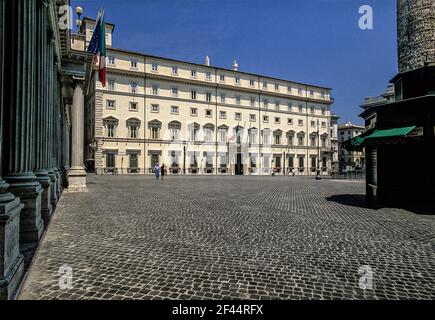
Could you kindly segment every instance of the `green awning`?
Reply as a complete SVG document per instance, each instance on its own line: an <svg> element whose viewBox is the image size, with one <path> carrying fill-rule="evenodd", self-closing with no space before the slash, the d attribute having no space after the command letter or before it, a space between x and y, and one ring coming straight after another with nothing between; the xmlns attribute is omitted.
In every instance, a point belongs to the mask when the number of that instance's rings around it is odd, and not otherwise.
<svg viewBox="0 0 435 320"><path fill-rule="evenodd" d="M376 130L371 134L364 138L366 139L376 139L400 137L404 137L412 131L415 127L416 126L410 126L408 127L396 128L381 130Z"/></svg>
<svg viewBox="0 0 435 320"><path fill-rule="evenodd" d="M359 147L360 146L364 143L365 139L365 137L357 136L353 138L350 141L351 146L355 147Z"/></svg>

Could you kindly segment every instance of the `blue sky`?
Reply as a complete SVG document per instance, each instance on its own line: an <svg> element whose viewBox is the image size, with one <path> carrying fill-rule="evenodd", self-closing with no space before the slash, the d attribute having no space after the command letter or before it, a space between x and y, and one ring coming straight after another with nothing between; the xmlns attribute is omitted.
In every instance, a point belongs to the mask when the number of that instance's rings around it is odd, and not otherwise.
<svg viewBox="0 0 435 320"><path fill-rule="evenodd" d="M104 5L107 21L115 24L114 47L203 64L205 55L209 55L213 66L230 68L234 57L238 60L239 70L318 85L331 87L336 102L332 105L332 110L341 117L340 122L362 123L362 119L358 117L364 97L377 95L385 90L388 82L397 72L396 13L395 0L249 0L89 0L85 1L71 0L71 6L82 5L85 16L95 18L99 8ZM374 27L371 31L358 28L359 7L367 4L373 7Z"/></svg>

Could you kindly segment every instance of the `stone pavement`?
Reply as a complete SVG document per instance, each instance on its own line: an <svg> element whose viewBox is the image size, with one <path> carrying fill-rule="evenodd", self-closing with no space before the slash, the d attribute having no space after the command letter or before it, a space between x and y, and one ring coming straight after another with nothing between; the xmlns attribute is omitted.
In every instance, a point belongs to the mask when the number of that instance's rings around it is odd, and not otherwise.
<svg viewBox="0 0 435 320"><path fill-rule="evenodd" d="M148 176L88 176L89 193L63 194L47 232L41 244L18 299L234 299L435 299L434 216L420 215L399 209L370 209L363 204L364 184L360 182L327 180L318 181L305 177L236 177L232 176L210 177L169 176L162 182ZM72 268L72 280L70 288L59 288L66 276L60 268L65 265ZM372 288L360 289L360 278L369 276L370 268L373 273Z"/></svg>

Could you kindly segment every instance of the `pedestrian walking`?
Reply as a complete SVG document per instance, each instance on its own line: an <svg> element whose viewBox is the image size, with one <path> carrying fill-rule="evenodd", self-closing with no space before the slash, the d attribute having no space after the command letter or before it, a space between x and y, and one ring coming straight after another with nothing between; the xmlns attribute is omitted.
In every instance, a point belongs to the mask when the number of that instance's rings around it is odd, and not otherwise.
<svg viewBox="0 0 435 320"><path fill-rule="evenodd" d="M292 171L292 176L295 176L295 168L293 168Z"/></svg>
<svg viewBox="0 0 435 320"><path fill-rule="evenodd" d="M166 175L166 168L165 164L162 164L160 169L161 173L160 171L161 175L161 180L165 179L164 178L165 173Z"/></svg>
<svg viewBox="0 0 435 320"><path fill-rule="evenodd" d="M155 175L157 181L159 178L160 172L160 168L158 164L155 164L154 169L153 167L153 172Z"/></svg>

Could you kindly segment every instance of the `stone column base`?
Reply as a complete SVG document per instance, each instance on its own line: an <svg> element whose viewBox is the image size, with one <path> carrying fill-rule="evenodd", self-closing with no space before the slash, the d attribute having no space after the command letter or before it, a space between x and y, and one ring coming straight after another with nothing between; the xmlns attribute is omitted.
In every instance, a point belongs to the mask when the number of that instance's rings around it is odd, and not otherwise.
<svg viewBox="0 0 435 320"><path fill-rule="evenodd" d="M36 242L40 239L44 229L44 225L41 216L41 199L43 191L40 184L33 177L33 181L19 182L14 183L15 179L14 177L8 178L4 177L10 184L9 191L19 198L24 205L24 207L21 212L20 219L20 243L27 243ZM19 180L20 176L16 179Z"/></svg>
<svg viewBox="0 0 435 320"><path fill-rule="evenodd" d="M70 192L87 192L86 179L86 172L84 168L76 167L72 167L69 171L68 175L69 183L67 191Z"/></svg>
<svg viewBox="0 0 435 320"><path fill-rule="evenodd" d="M36 180L40 183L43 190L42 196L41 199L41 216L43 220L45 225L47 225L50 219L53 210L51 202L51 191L52 185L51 180L47 173L46 172L41 174L37 173L36 174L37 178Z"/></svg>
<svg viewBox="0 0 435 320"><path fill-rule="evenodd" d="M11 201L3 202L0 201L0 280L0 300L8 300L13 299L16 292L20 284L24 274L24 259L19 249L20 227L20 213L24 206L21 202L19 198L14 198L12 194L9 193Z"/></svg>
<svg viewBox="0 0 435 320"><path fill-rule="evenodd" d="M48 174L51 180L51 197L50 195L51 203L54 211L58 200L56 187L57 181L57 177L54 171L49 171Z"/></svg>

